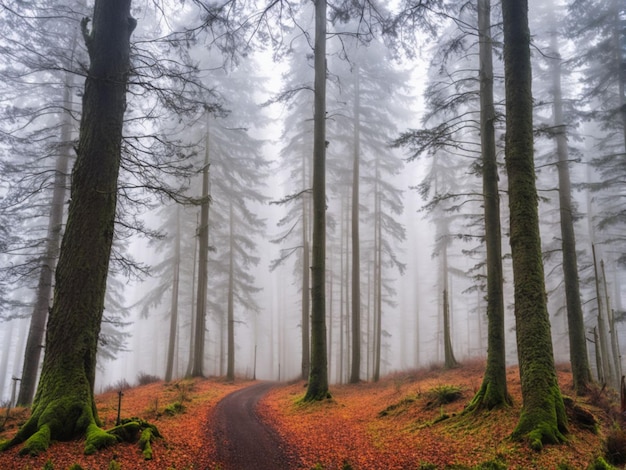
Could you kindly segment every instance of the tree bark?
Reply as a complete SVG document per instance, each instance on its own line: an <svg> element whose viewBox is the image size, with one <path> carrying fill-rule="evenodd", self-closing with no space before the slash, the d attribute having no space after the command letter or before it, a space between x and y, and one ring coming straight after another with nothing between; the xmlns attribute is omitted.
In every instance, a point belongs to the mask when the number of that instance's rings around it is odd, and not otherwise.
<svg viewBox="0 0 626 470"><path fill-rule="evenodd" d="M376 182L375 188L374 215L374 228L375 232L374 237L374 322L373 326L374 334L373 340L374 344L373 359L373 368L372 381L377 382L380 378L381 349L382 345L382 231L381 208L381 198L379 194L380 188L378 182L380 178L379 164L377 155L375 166Z"/></svg>
<svg viewBox="0 0 626 470"><path fill-rule="evenodd" d="M574 388L577 394L584 394L592 380L589 364L582 307L580 295L573 211L572 207L568 149L566 129L563 116L563 105L561 87L561 60L559 52L557 33L553 30L551 37L552 58L550 62L552 70L553 112L553 124L556 131L556 150L558 159L559 199L564 281L566 298L569 345ZM554 4L551 4L552 16L554 20Z"/></svg>
<svg viewBox="0 0 626 470"><path fill-rule="evenodd" d="M325 275L326 209L325 168L326 130L326 16L327 6L326 1L316 0L315 23L315 49L314 53L315 71L314 90L315 94L314 103L314 135L313 164L313 224L311 280L312 284L311 341L311 367L308 385L304 400L308 401L325 399L329 396L328 385L326 338L325 311Z"/></svg>
<svg viewBox="0 0 626 470"><path fill-rule="evenodd" d="M604 296L605 300L608 324L610 343L611 341L611 353L613 361L612 363L615 377L614 378L614 386L616 390L620 388L622 381L622 377L621 358L618 338L614 316L614 312L611 306L610 298L608 292L608 284L606 276L604 260L600 261L602 274L602 278L604 289Z"/></svg>
<svg viewBox="0 0 626 470"><path fill-rule="evenodd" d="M172 295L170 313L170 323L168 343L168 348L165 377L165 381L170 382L173 376L174 362L176 355L176 349L178 322L178 306L179 290L180 268L180 252L181 248L180 243L180 207L177 207L176 229L173 268Z"/></svg>
<svg viewBox="0 0 626 470"><path fill-rule="evenodd" d="M71 96L72 79L68 72L65 78L63 104L65 110L62 118L60 151L56 162L51 205L47 233L45 253L43 258L37 286L37 293L28 333L19 393L17 403L23 406L31 405L37 382L37 378L44 338L46 322L49 312L53 277L59 255L59 251L63 230L63 223L64 207L66 196L67 175L69 166L72 135Z"/></svg>
<svg viewBox="0 0 626 470"><path fill-rule="evenodd" d="M508 393L506 379L506 372L503 279L501 240L500 205L494 123L496 118L493 95L493 72L491 22L491 0L478 0L480 110L482 168L487 274L487 307L488 329L487 364L481 387L466 410L490 409L511 404L511 399Z"/></svg>
<svg viewBox="0 0 626 470"><path fill-rule="evenodd" d="M229 268L228 289L227 312L227 369L226 376L227 380L234 381L235 377L235 350L234 327L234 259L234 224L233 220L234 214L232 202L231 201L229 213L230 234L229 241Z"/></svg>
<svg viewBox="0 0 626 470"><path fill-rule="evenodd" d="M614 385L616 381L615 373L613 369L613 363L608 345L609 341L606 322L604 313L605 309L603 305L603 297L600 286L601 282L596 255L595 244L592 244L592 254L594 270L597 307L598 311L597 316L597 323L599 343L596 344L596 348L599 348L602 365L603 376L605 384Z"/></svg>
<svg viewBox="0 0 626 470"><path fill-rule="evenodd" d="M353 172L352 193L351 230L352 252L352 347L352 358L350 379L350 383L358 383L360 379L361 355L361 325L360 266L360 249L359 226L359 176L360 130L359 114L360 102L359 77L359 68L357 64L355 68L354 126Z"/></svg>
<svg viewBox="0 0 626 470"><path fill-rule="evenodd" d="M545 288L538 217L538 201L535 179L533 151L533 135L530 48L530 32L528 26L528 0L503 0L505 81L506 85L506 141L505 156L508 179L510 218L510 238L513 266L516 329L523 403L522 413L512 437L516 439L527 439L533 449L539 450L547 443L558 443L565 440L564 434L567 430L567 419L564 405L556 377Z"/></svg>
<svg viewBox="0 0 626 470"><path fill-rule="evenodd" d="M302 241L303 245L302 266L302 285L301 289L302 301L301 323L302 341L301 376L303 380L307 380L310 372L310 271L309 233L308 219L309 214L306 196L303 194L302 211ZM307 181L306 174L306 165L304 165L304 180Z"/></svg>
<svg viewBox="0 0 626 470"><path fill-rule="evenodd" d="M72 176L72 186L66 230L62 242L56 274L54 300L47 327L46 350L41 375L30 417L7 446L26 441L21 453L37 454L47 449L51 440L66 440L86 435L85 452L116 442L116 438L100 429L94 397L97 346L103 310L111 246L113 238L123 122L126 105L126 90L129 71L130 36L137 23L130 15L130 0L95 0L93 30L87 31L88 18L83 20L83 30L91 63L85 85L77 157Z"/></svg>
<svg viewBox="0 0 626 470"><path fill-rule="evenodd" d="M202 198L200 217L200 224L198 232L199 244L198 269L198 287L197 291L195 325L194 334L194 344L193 365L191 369L191 377L204 377L204 354L205 346L207 293L208 273L207 268L209 245L209 226L208 226L210 198L209 179L210 160L209 145L209 130L207 124L207 130L205 148L205 157L203 169Z"/></svg>

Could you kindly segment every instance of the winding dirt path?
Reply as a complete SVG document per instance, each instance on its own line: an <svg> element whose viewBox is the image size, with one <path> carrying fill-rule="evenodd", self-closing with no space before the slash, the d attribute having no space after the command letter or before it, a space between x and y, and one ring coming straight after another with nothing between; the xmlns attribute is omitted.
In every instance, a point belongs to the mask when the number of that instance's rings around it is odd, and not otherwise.
<svg viewBox="0 0 626 470"><path fill-rule="evenodd" d="M294 452L288 450L276 432L268 424L264 423L256 410L259 400L276 384L263 382L245 388L232 393L223 398L216 406L210 418L212 437L215 443L218 461L222 470L286 470L300 468L300 462Z"/></svg>

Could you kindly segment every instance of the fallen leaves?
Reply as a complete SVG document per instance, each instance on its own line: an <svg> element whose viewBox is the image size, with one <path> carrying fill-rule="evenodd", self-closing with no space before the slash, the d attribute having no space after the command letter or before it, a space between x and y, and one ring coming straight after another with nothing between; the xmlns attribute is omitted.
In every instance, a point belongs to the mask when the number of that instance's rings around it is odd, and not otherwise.
<svg viewBox="0 0 626 470"><path fill-rule="evenodd" d="M121 418L137 417L156 425L162 437L151 441L152 459L146 461L137 443L121 443L99 451L92 455L84 455L84 439L65 442L54 442L48 451L36 457L23 457L18 455L19 446L0 453L0 468L13 470L40 469L49 461L55 469L66 469L77 463L85 469L107 469L112 461L120 463L122 469L163 470L169 468L191 468L210 443L205 440L205 428L207 417L211 409L225 395L249 384L249 382L226 383L220 380L206 380L194 379L167 384L163 381L123 391ZM116 390L96 397L99 416L105 429L113 427L117 419L118 395ZM13 421L0 436L0 440L13 436L19 423L24 421L27 414L24 410L17 409L18 421ZM165 411L172 406L178 410L184 404L184 412L171 416Z"/></svg>
<svg viewBox="0 0 626 470"><path fill-rule="evenodd" d="M521 397L518 368L508 369L507 378L514 405L506 409L465 416L460 413L481 384L484 364L476 362L448 371L438 369L414 371L395 375L378 383L332 386L333 399L307 404L300 403L305 390L302 382L272 389L259 405L259 414L273 425L288 447L295 450L303 463L302 469L369 469L446 468L469 468L490 462L500 462L510 469L586 468L602 451L603 438L612 423L609 415L580 398L573 399L599 419L601 433L595 434L582 426L572 425L568 444L547 447L540 453L531 451L527 446L507 439L519 419ZM106 469L114 459L124 469L214 469L215 444L209 438L211 410L224 395L251 384L247 381L230 384L217 380L194 380L167 384L159 382L123 391L122 417L138 417L156 425L163 438L152 441L153 459L146 462L137 444L120 444L88 456L83 454L84 441L54 443L48 451L37 457L18 457L19 447L0 454L0 468L20 470L43 468L48 460L58 469L66 469L74 463L86 469ZM97 397L99 414L105 428L111 428L116 422L118 393L114 391ZM571 374L566 370L559 370L559 382L567 395L571 389ZM433 397L447 395L449 391L457 398L448 404L445 400L433 406ZM18 408L13 426L25 420L27 412ZM11 437L16 429L7 428L0 439ZM169 415L168 408L178 412Z"/></svg>
<svg viewBox="0 0 626 470"><path fill-rule="evenodd" d="M363 383L356 385L336 386L332 388L333 399L305 406L297 403L303 392L303 383L298 383L272 390L261 403L261 415L275 425L280 435L292 446L297 448L305 470L318 465L325 469L353 468L358 469L404 469L430 465L434 468L467 468L491 462L501 462L511 469L553 469L565 464L572 468L586 468L602 451L602 436L573 426L568 445L549 446L541 453L532 452L527 446L510 441L508 437L516 425L520 410L521 394L517 367L509 370L509 385L515 404L507 409L488 412L474 416L460 415L464 407L474 395L482 380L483 364L477 363L447 371L442 370L420 371L389 378L377 384ZM571 374L562 370L559 374L560 383L567 388L571 382ZM447 403L448 392L455 397L454 401Z"/></svg>

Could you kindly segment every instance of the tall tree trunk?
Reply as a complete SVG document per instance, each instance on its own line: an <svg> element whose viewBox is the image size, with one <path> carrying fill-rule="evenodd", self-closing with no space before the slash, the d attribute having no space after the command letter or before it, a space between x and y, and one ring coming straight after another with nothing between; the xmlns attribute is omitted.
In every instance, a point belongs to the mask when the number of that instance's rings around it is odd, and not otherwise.
<svg viewBox="0 0 626 470"><path fill-rule="evenodd" d="M326 132L326 17L327 5L325 0L315 0L315 44L314 57L315 69L314 92L314 138L313 161L313 238L311 276L312 285L311 340L311 368L307 390L304 400L308 401L325 399L329 395L328 384L325 315L325 290L326 194L325 174Z"/></svg>
<svg viewBox="0 0 626 470"><path fill-rule="evenodd" d="M494 124L496 118L493 94L493 70L491 24L491 0L478 0L480 108L482 169L487 275L487 307L488 329L487 363L481 387L468 407L468 412L477 409L491 409L512 403L507 389L506 374L505 330L504 324L505 312L504 305L499 186Z"/></svg>
<svg viewBox="0 0 626 470"><path fill-rule="evenodd" d="M308 224L309 212L306 197L307 196L303 195L302 210L302 241L303 245L302 266L302 284L301 288L302 302L301 320L302 340L301 377L304 381L308 379L310 371L310 270L310 257L309 234L309 228ZM306 165L304 165L305 169L303 172L305 182L307 181L306 174Z"/></svg>
<svg viewBox="0 0 626 470"><path fill-rule="evenodd" d="M603 384L606 383L605 378L604 369L600 347L599 335L598 334L597 327L593 327L593 332L595 351L595 357L597 373L597 378L598 382Z"/></svg>
<svg viewBox="0 0 626 470"><path fill-rule="evenodd" d="M347 383L350 377L351 349L351 323L350 319L351 307L351 277L350 234L350 196L346 194L345 204L342 207L343 225L344 229L342 233L343 245L345 247L344 254L344 275L342 281L345 287L344 312L345 312L344 329L344 343L345 347L344 358L344 375L342 375L341 383Z"/></svg>
<svg viewBox="0 0 626 470"><path fill-rule="evenodd" d="M603 260L600 261L602 275L602 279L604 287L604 296L608 322L609 334L611 345L611 350L613 362L614 377L614 381L613 385L617 391L620 389L622 374L621 361L621 357L613 310L611 306L610 297L608 291L608 284L605 269L605 265Z"/></svg>
<svg viewBox="0 0 626 470"><path fill-rule="evenodd" d="M58 258L63 229L63 219L66 196L67 176L70 158L70 151L72 144L72 104L71 95L72 77L68 72L65 77L63 103L64 110L61 127L61 142L59 147L60 151L56 161L51 205L47 232L46 245L38 280L35 304L31 318L25 352L19 393L17 403L23 406L31 405L36 388L38 371L40 363L41 352L44 347L43 342L50 304L53 276Z"/></svg>
<svg viewBox="0 0 626 470"><path fill-rule="evenodd" d="M441 262L441 271L443 292L442 305L443 331L444 368L449 369L459 366L455 358L453 351L451 336L450 313L449 288L448 277L448 260L447 253L448 227L446 226L443 234L440 235L444 238L442 250L440 254Z"/></svg>
<svg viewBox="0 0 626 470"><path fill-rule="evenodd" d="M93 452L95 448L115 442L115 437L101 430L94 400L94 388L97 348L103 310L111 246L113 238L124 113L126 106L126 89L129 71L130 36L137 23L130 15L130 0L96 0L94 8L93 29L88 33L86 19L81 23L91 63L85 84L77 157L72 176L72 188L66 229L62 242L56 276L54 300L47 327L46 351L31 416L7 446L27 441L21 452L35 454L47 449L51 440L66 440L87 435L85 452Z"/></svg>
<svg viewBox="0 0 626 470"><path fill-rule="evenodd" d="M191 298L191 311L189 327L189 341L188 360L185 375L186 377L190 377L193 369L195 345L195 336L196 313L197 309L195 303L197 284L196 282L197 258L199 243L199 242L194 244L194 253L193 264ZM197 233L199 226L199 221L197 215L196 232Z"/></svg>
<svg viewBox="0 0 626 470"><path fill-rule="evenodd" d="M603 373L605 383L614 386L617 381L613 367L613 363L609 349L609 342L605 317L605 309L603 305L603 297L600 286L601 282L596 255L595 244L592 244L592 253L594 268L596 295L597 307L598 311L597 316L597 323L599 343L595 344L597 349L599 347Z"/></svg>
<svg viewBox="0 0 626 470"><path fill-rule="evenodd" d="M344 377L344 364L345 348L344 339L345 337L344 332L346 328L345 321L345 307L347 296L347 286L344 280L344 272L347 268L347 261L344 256L344 252L348 252L344 244L344 232L348 232L345 228L343 211L345 206L342 193L341 208L341 219L340 242L340 252L339 256L340 260L340 271L339 275L340 291L340 308L339 317L340 315L339 352L338 383L343 383Z"/></svg>
<svg viewBox="0 0 626 470"><path fill-rule="evenodd" d="M176 230L173 266L172 296L171 300L170 317L170 322L167 359L165 377L165 381L169 383L172 379L174 366L174 360L177 355L176 350L178 319L178 306L179 288L180 266L180 207L177 206Z"/></svg>
<svg viewBox="0 0 626 470"><path fill-rule="evenodd" d="M333 309L334 280L333 271L334 270L330 269L328 275L329 276L328 283L328 337L327 341L328 347L328 375L332 377L333 344ZM332 246L329 252L329 259L333 260Z"/></svg>
<svg viewBox="0 0 626 470"><path fill-rule="evenodd" d="M209 138L209 129L207 124L205 151L205 158L202 172L203 176L202 185L202 198L200 214L200 224L198 232L199 244L198 269L198 283L196 305L196 313L194 333L194 344L193 365L191 369L191 376L196 377L204 377L204 358L206 326L207 287L208 279L208 273L207 268L209 245L209 225L210 187L209 175L210 165Z"/></svg>
<svg viewBox="0 0 626 470"><path fill-rule="evenodd" d="M353 180L352 185L351 237L352 245L352 341L352 358L350 379L350 383L358 383L360 379L361 353L361 322L360 269L360 248L359 225L359 171L360 137L360 117L359 113L360 107L359 68L357 64L354 71L355 77L354 118Z"/></svg>
<svg viewBox="0 0 626 470"><path fill-rule="evenodd" d="M374 323L373 328L374 332L373 371L372 381L377 382L380 378L380 370L382 339L382 239L381 198L379 194L380 189L378 183L380 176L378 157L377 156L375 167L376 182L374 190L375 192L374 212L374 228L375 232L374 239Z"/></svg>
<svg viewBox="0 0 626 470"><path fill-rule="evenodd" d="M564 441L563 433L567 432L567 417L555 370L545 287L538 216L538 201L535 179L533 151L533 137L530 47L530 33L528 25L528 0L502 0L504 31L504 53L506 92L506 143L505 156L508 179L510 218L510 238L513 266L516 329L523 403L522 413L512 436L517 439L528 439L532 448L538 450L546 443L556 443Z"/></svg>
<svg viewBox="0 0 626 470"><path fill-rule="evenodd" d="M585 327L580 295L573 211L572 207L568 149L566 129L563 117L563 107L561 87L561 62L557 34L554 30L551 34L551 57L550 64L552 69L553 115L553 123L556 134L556 147L558 162L560 220L562 244L563 269L567 311L569 346L574 388L578 394L584 393L592 380L589 363L585 333ZM551 18L555 20L554 4L551 3Z"/></svg>
<svg viewBox="0 0 626 470"><path fill-rule="evenodd" d="M234 216L233 206L231 201L229 213L229 225L230 229L229 238L229 266L228 289L227 312L227 369L226 376L227 380L234 381L235 377L235 361L234 314L234 235L234 224L233 220Z"/></svg>

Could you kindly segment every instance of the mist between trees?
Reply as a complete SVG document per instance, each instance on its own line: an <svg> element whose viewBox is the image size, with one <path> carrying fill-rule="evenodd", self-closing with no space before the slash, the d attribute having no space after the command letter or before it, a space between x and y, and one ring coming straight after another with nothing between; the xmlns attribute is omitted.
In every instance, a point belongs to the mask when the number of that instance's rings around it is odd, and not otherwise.
<svg viewBox="0 0 626 470"><path fill-rule="evenodd" d="M577 388L596 380L617 387L621 376L624 323L626 155L626 9L619 0L530 1L529 10L530 41L507 39L507 10L512 2L402 1L389 10L383 2L196 2L134 4L129 11L138 24L132 32L113 237L97 351L95 391L148 374L170 380L191 375L287 380L300 378L338 383L375 380L393 371L441 364L452 368L467 358L485 357L496 341L500 359L488 358L488 369L518 363L517 345L542 336L556 363L571 362ZM87 18L93 16L93 5L74 0L63 6L41 0L24 4L0 3L1 104L0 181L0 400L31 404L46 346L46 323L55 287L54 275L64 232L78 142L85 81L93 61ZM318 398L327 392L323 383L309 393ZM524 45L529 53L529 67L524 69ZM528 272L539 276L527 286Z"/></svg>

